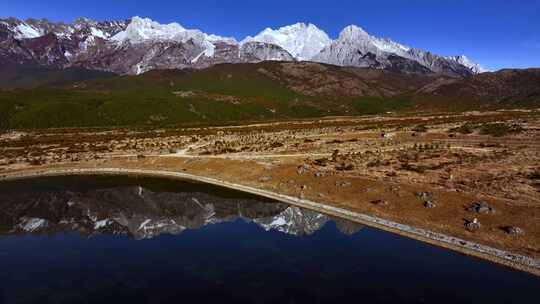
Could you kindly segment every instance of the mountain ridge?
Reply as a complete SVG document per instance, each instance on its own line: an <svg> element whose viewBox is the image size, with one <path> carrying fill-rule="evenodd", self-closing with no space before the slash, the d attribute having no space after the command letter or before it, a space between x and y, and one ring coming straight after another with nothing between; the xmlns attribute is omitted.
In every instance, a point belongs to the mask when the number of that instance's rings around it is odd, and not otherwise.
<svg viewBox="0 0 540 304"><path fill-rule="evenodd" d="M136 16L124 21L95 21L85 18L79 18L70 24L33 19L24 21L14 18L0 19L0 61L6 61L60 68L75 67L124 74L139 74L154 69L170 69L203 68L222 63L253 63L270 60L287 61L311 61L342 66L367 67L400 71L407 73L438 73L460 77L473 75L486 71L479 65L472 62L465 56L441 56L407 46L389 39L373 37L360 27L353 25L346 27L336 39L332 39L322 30L312 23L298 23L276 29L267 28L254 36L249 36L239 42L234 38L209 34L197 29L188 29L177 23L161 24L150 19Z"/></svg>

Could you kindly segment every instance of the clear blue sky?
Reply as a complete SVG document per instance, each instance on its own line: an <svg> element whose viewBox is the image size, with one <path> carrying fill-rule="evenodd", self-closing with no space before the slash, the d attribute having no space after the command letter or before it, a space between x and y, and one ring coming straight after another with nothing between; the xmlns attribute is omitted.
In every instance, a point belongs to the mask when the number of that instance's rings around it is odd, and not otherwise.
<svg viewBox="0 0 540 304"><path fill-rule="evenodd" d="M249 0L152 0L139 1L129 0L18 0L1 0L0 5L0 17L12 16L25 19L31 17L70 22L77 17L82 16L98 20L125 19L135 15L151 18L162 23L177 22L188 28L198 28L206 32L243 39L246 35L252 35L267 27L277 27L301 21L314 23L334 38L343 27L350 24L359 25L373 35L391 38L399 42L445 55L465 54L474 60L491 69L511 67L540 67L540 0L387 0L383 1L345 0L335 1L303 0L269 0L263 1Z"/></svg>

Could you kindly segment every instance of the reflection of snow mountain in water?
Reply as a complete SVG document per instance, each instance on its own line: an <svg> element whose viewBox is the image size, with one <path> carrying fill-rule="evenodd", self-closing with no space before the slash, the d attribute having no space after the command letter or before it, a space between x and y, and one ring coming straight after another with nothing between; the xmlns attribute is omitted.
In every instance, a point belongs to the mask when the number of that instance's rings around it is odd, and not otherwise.
<svg viewBox="0 0 540 304"><path fill-rule="evenodd" d="M277 230L289 234L301 236L302 235L308 235L312 234L323 227L329 220L328 216L308 210L297 208L299 207L289 207L282 212L280 214L265 218L255 219L253 221L268 231L271 230Z"/></svg>
<svg viewBox="0 0 540 304"><path fill-rule="evenodd" d="M309 235L320 229L331 219L327 216L278 202L265 201L252 198L228 198L201 192L153 192L141 187L121 187L78 192L68 191L49 191L41 192L0 194L0 233L23 234L27 233L48 234L73 231L77 231L85 235L102 234L126 234L136 239L152 238L161 234L179 234L188 229L198 229L206 225L233 221L240 219L257 224L266 230L275 230L296 236ZM362 226L347 221L335 220L340 231L349 234L357 232Z"/></svg>

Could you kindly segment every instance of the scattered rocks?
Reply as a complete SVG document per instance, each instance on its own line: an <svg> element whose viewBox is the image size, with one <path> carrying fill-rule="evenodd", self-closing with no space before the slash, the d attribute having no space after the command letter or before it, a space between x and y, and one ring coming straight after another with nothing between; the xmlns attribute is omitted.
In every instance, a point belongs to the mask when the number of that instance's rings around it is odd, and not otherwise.
<svg viewBox="0 0 540 304"><path fill-rule="evenodd" d="M437 206L433 198L434 196L432 192L418 192L414 194L420 199L424 201L424 207L430 209L434 208Z"/></svg>
<svg viewBox="0 0 540 304"><path fill-rule="evenodd" d="M272 180L272 177L270 176L264 176L258 179L260 180L258 181L263 182L268 182Z"/></svg>
<svg viewBox="0 0 540 304"><path fill-rule="evenodd" d="M334 184L338 187L349 187L351 186L351 182L345 181L338 181Z"/></svg>
<svg viewBox="0 0 540 304"><path fill-rule="evenodd" d="M508 227L504 227L503 229L508 235L515 236L523 235L524 234L524 230L519 227L513 226L506 226Z"/></svg>
<svg viewBox="0 0 540 304"><path fill-rule="evenodd" d="M496 210L487 204L488 203L482 202L475 202L466 208L467 211L482 214L488 214L496 212L494 211Z"/></svg>
<svg viewBox="0 0 540 304"><path fill-rule="evenodd" d="M471 221L466 220L465 227L468 231L473 232L479 230L481 227L481 225L477 218L475 218Z"/></svg>
<svg viewBox="0 0 540 304"><path fill-rule="evenodd" d="M424 203L424 207L430 209L435 208L436 206L436 204L431 201L427 201Z"/></svg>
<svg viewBox="0 0 540 304"><path fill-rule="evenodd" d="M371 201L372 204L381 206L385 206L389 204L389 202L385 200L381 199L377 200Z"/></svg>

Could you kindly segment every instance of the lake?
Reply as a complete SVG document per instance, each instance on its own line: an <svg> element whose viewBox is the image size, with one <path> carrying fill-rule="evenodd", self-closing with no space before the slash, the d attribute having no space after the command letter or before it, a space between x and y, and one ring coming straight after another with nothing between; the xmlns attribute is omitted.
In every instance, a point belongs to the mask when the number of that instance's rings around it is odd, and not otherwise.
<svg viewBox="0 0 540 304"><path fill-rule="evenodd" d="M535 276L379 230L267 199L203 184L154 178L84 176L40 178L0 183L0 303L104 303L108 302L155 303L173 302L180 303L332 303L347 302L382 303L523 303L538 299L540 279Z"/></svg>

